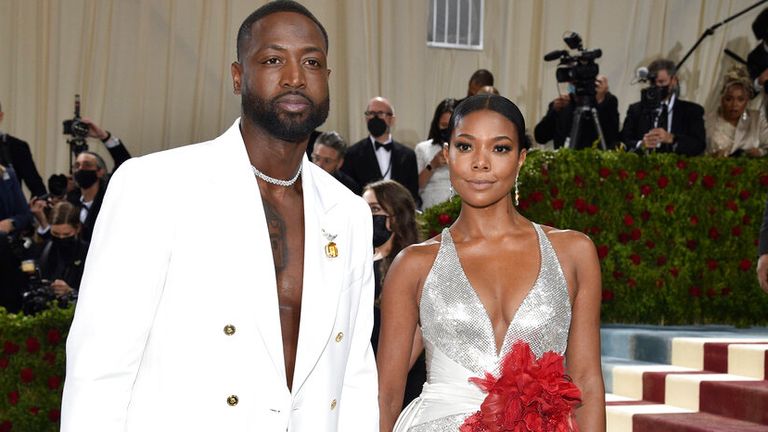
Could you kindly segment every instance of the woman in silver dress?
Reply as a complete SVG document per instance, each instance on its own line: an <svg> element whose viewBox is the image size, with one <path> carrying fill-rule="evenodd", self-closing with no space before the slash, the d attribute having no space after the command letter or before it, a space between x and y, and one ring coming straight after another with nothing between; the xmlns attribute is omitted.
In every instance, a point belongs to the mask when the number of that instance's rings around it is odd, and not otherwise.
<svg viewBox="0 0 768 432"><path fill-rule="evenodd" d="M513 190L528 150L524 120L518 108L506 98L493 95L477 95L464 100L452 115L450 143L444 149L452 186L462 199L461 213L453 225L431 240L403 249L390 268L382 292L382 326L378 349L381 431L458 431L460 426L477 412L487 395L468 379L490 373L498 376L503 358L521 341L527 343L537 359L550 351L564 356L568 375L581 392L581 405L575 409L575 420L581 431L605 431L604 389L600 365L600 320L601 284L599 263L593 242L582 233L541 226L526 219L516 210ZM421 327L429 377L420 396L401 412L403 390L417 324Z"/></svg>

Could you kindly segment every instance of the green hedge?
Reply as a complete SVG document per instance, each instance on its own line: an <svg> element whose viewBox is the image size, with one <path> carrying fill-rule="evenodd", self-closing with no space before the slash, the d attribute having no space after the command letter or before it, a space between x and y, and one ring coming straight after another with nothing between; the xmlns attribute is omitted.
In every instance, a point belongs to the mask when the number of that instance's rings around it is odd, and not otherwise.
<svg viewBox="0 0 768 432"><path fill-rule="evenodd" d="M767 324L768 320L768 296L759 289L755 273L758 235L768 189L768 167L765 160L741 158L719 159L705 157L687 158L666 154L643 156L624 152L578 151L561 150L557 152L534 151L529 154L520 176L520 211L531 220L548 225L582 231L593 239L601 260L603 283L602 321L612 323L689 324L721 323L742 326ZM434 235L456 219L461 201L455 199L426 211L423 216L425 235Z"/></svg>
<svg viewBox="0 0 768 432"><path fill-rule="evenodd" d="M2 348L0 355L0 432L42 432L59 430L61 397L65 370L65 342L73 314L73 308L65 309L53 308L34 316L12 315L0 308L0 341Z"/></svg>

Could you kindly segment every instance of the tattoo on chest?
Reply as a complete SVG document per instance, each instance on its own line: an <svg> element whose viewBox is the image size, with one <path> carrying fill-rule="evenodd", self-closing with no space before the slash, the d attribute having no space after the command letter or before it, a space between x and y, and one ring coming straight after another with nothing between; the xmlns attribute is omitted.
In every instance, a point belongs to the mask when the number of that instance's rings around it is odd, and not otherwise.
<svg viewBox="0 0 768 432"><path fill-rule="evenodd" d="M287 265L288 259L287 234L285 227L285 221L272 205L266 201L263 201L264 209L273 256L274 264L276 272L280 272L284 270Z"/></svg>

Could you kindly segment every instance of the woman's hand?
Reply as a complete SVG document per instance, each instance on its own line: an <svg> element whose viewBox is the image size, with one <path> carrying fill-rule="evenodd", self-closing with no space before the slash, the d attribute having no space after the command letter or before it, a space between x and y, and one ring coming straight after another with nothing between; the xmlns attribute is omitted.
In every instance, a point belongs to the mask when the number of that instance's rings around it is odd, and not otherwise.
<svg viewBox="0 0 768 432"><path fill-rule="evenodd" d="M66 295L70 294L75 290L69 286L66 282L60 279L55 279L51 284L51 288L54 293L58 297L62 297Z"/></svg>

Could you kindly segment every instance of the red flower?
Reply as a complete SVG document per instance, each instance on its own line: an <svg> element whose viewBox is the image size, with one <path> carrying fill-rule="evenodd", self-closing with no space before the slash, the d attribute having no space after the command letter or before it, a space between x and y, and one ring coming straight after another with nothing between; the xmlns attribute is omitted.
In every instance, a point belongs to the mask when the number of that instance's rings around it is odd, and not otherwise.
<svg viewBox="0 0 768 432"><path fill-rule="evenodd" d="M736 166L732 168L731 172L731 176L737 176L744 172L744 168L740 166Z"/></svg>
<svg viewBox="0 0 768 432"><path fill-rule="evenodd" d="M58 375L54 375L50 377L49 377L47 381L47 385L49 389L54 390L56 390L60 387L61 383L61 379Z"/></svg>
<svg viewBox="0 0 768 432"><path fill-rule="evenodd" d="M601 228L600 228L596 226L591 226L593 227L588 228L588 233L590 233L594 235L598 234L602 231Z"/></svg>
<svg viewBox="0 0 768 432"><path fill-rule="evenodd" d="M740 237L740 236L742 233L741 227L737 225L738 226L734 226L731 230L731 235L735 237Z"/></svg>
<svg viewBox="0 0 768 432"><path fill-rule="evenodd" d="M614 295L613 291L607 289L603 289L605 290L602 290L602 300L603 302L607 302L612 300L614 299Z"/></svg>
<svg viewBox="0 0 768 432"><path fill-rule="evenodd" d="M632 201L634 198L634 194L633 194L630 192L628 192L625 196L625 200L628 201Z"/></svg>
<svg viewBox="0 0 768 432"><path fill-rule="evenodd" d="M664 266L667 262L667 257L662 255L662 256L657 257L657 258L656 262L658 266Z"/></svg>
<svg viewBox="0 0 768 432"><path fill-rule="evenodd" d="M597 206L593 204L588 204L586 208L586 212L590 215L594 215L598 213L599 209L598 206Z"/></svg>
<svg viewBox="0 0 768 432"><path fill-rule="evenodd" d="M709 230L708 234L711 239L714 240L718 240L720 236L720 234L718 230L714 227L711 227Z"/></svg>
<svg viewBox="0 0 768 432"><path fill-rule="evenodd" d="M529 200L520 198L518 207L522 210L527 210L530 206L531 205Z"/></svg>
<svg viewBox="0 0 768 432"><path fill-rule="evenodd" d="M668 214L673 214L675 209L674 205L670 204L668 204L665 208L665 212Z"/></svg>
<svg viewBox="0 0 768 432"><path fill-rule="evenodd" d="M18 391L15 390L8 393L8 401L10 405L17 405L17 404L19 400L19 395Z"/></svg>
<svg viewBox="0 0 768 432"><path fill-rule="evenodd" d="M693 286L689 288L689 295L692 297L700 297L701 295L701 288L700 288L697 286Z"/></svg>
<svg viewBox="0 0 768 432"><path fill-rule="evenodd" d="M639 240L641 237L642 233L640 229L636 228L635 228L631 230L630 234L630 238L635 241Z"/></svg>
<svg viewBox="0 0 768 432"><path fill-rule="evenodd" d="M11 422L7 420L0 422L0 432L11 432L13 426Z"/></svg>
<svg viewBox="0 0 768 432"><path fill-rule="evenodd" d="M728 200L726 203L726 208L734 212L737 212L738 210L738 206L735 201L731 200Z"/></svg>
<svg viewBox="0 0 768 432"><path fill-rule="evenodd" d="M48 413L48 417L51 422L55 423L59 421L60 419L60 410L58 409L51 409Z"/></svg>
<svg viewBox="0 0 768 432"><path fill-rule="evenodd" d="M544 194L540 191L535 191L530 195L531 200L537 203L543 201L544 197Z"/></svg>
<svg viewBox="0 0 768 432"><path fill-rule="evenodd" d="M713 271L717 269L718 267L718 263L716 260L712 259L707 259L706 262L707 268L711 271Z"/></svg>
<svg viewBox="0 0 768 432"><path fill-rule="evenodd" d="M642 196L649 196L652 190L650 186L646 184L645 184L640 187L640 191Z"/></svg>
<svg viewBox="0 0 768 432"><path fill-rule="evenodd" d="M673 277L677 278L679 274L679 270L677 267L674 267L670 268L670 273Z"/></svg>
<svg viewBox="0 0 768 432"><path fill-rule="evenodd" d="M618 174L618 175L621 180L623 180L627 179L629 175L627 171L623 169L619 169Z"/></svg>
<svg viewBox="0 0 768 432"><path fill-rule="evenodd" d="M637 284L636 280L633 278L628 278L627 283L627 285L634 288Z"/></svg>
<svg viewBox="0 0 768 432"><path fill-rule="evenodd" d="M715 180L713 176L708 175L704 175L702 181L702 186L707 189L712 189L715 185Z"/></svg>
<svg viewBox="0 0 768 432"><path fill-rule="evenodd" d="M648 210L643 210L641 213L641 218L643 222L647 222L650 218L651 214Z"/></svg>
<svg viewBox="0 0 768 432"><path fill-rule="evenodd" d="M600 260L604 259L608 254L609 250L608 246L604 244L598 246L597 249L598 256Z"/></svg>
<svg viewBox="0 0 768 432"><path fill-rule="evenodd" d="M442 226L446 226L451 223L452 219L451 216L445 213L441 213L438 217L438 221Z"/></svg>
<svg viewBox="0 0 768 432"><path fill-rule="evenodd" d="M605 167L601 167L598 172L599 176L602 178L606 178L610 176L611 172L611 171L609 168Z"/></svg>
<svg viewBox="0 0 768 432"><path fill-rule="evenodd" d="M561 199L552 199L551 201L551 205L554 210L562 210L564 206L564 201Z"/></svg>
<svg viewBox="0 0 768 432"><path fill-rule="evenodd" d="M686 242L686 246L689 250L693 251L697 248L698 244L698 241L693 239L691 240L689 240Z"/></svg>
<svg viewBox="0 0 768 432"><path fill-rule="evenodd" d="M646 247L649 249L654 249L655 247L655 243L653 241L649 240L648 239L645 243Z"/></svg>
<svg viewBox="0 0 768 432"><path fill-rule="evenodd" d="M751 194L750 193L748 190L741 190L739 194L739 196L740 200L745 201L749 198Z"/></svg>
<svg viewBox="0 0 768 432"><path fill-rule="evenodd" d="M37 415L39 413L40 409L39 407L35 406L29 408L29 412L33 415Z"/></svg>
<svg viewBox="0 0 768 432"><path fill-rule="evenodd" d="M624 275L622 272L618 271L613 271L612 276L613 274L614 279L618 280L622 279Z"/></svg>
<svg viewBox="0 0 768 432"><path fill-rule="evenodd" d="M647 172L643 170L638 170L635 174L637 180L642 180L647 176Z"/></svg>
<svg viewBox="0 0 768 432"><path fill-rule="evenodd" d="M4 343L3 352L6 354L11 355L16 353L20 350L20 346L16 344L11 341L5 341Z"/></svg>
<svg viewBox="0 0 768 432"><path fill-rule="evenodd" d="M50 329L47 333L47 340L48 344L52 345L56 345L60 343L62 338L60 331L57 329Z"/></svg>
<svg viewBox="0 0 768 432"><path fill-rule="evenodd" d="M745 225L751 225L751 217L748 215L744 215L742 218L742 224Z"/></svg>
<svg viewBox="0 0 768 432"><path fill-rule="evenodd" d="M574 178L574 182L576 186L580 188L584 187L585 182L584 181L579 175L575 175Z"/></svg>
<svg viewBox="0 0 768 432"><path fill-rule="evenodd" d="M712 298L716 296L716 293L715 289L710 287L710 288L707 289L706 294L708 297Z"/></svg>
<svg viewBox="0 0 768 432"><path fill-rule="evenodd" d="M55 362L55 353L53 352L45 352L43 356L43 360L50 365L53 366Z"/></svg>
<svg viewBox="0 0 768 432"><path fill-rule="evenodd" d="M26 346L27 352L32 354L38 352L40 349L40 343L37 338L33 337L29 337L26 341Z"/></svg>
<svg viewBox="0 0 768 432"><path fill-rule="evenodd" d="M628 214L626 214L623 219L624 225L629 226L635 225L634 224L634 220L632 216Z"/></svg>
<svg viewBox="0 0 768 432"><path fill-rule="evenodd" d="M548 176L548 169L546 165L542 165L540 169L541 174L545 177Z"/></svg>
<svg viewBox="0 0 768 432"><path fill-rule="evenodd" d="M587 203L583 198L580 197L575 200L573 206L574 204L575 209L580 213L584 213L586 211Z"/></svg>
<svg viewBox="0 0 768 432"><path fill-rule="evenodd" d="M678 169L683 170L686 168L687 168L687 163L686 161L681 159L677 161L676 165Z"/></svg>
<svg viewBox="0 0 768 432"><path fill-rule="evenodd" d="M634 265L638 265L641 263L641 259L640 255L636 254L632 254L631 256L630 254L630 259L633 263Z"/></svg>
<svg viewBox="0 0 768 432"><path fill-rule="evenodd" d="M9 363L9 359L7 357L4 357L0 358L0 369L5 369L8 367Z"/></svg>
<svg viewBox="0 0 768 432"><path fill-rule="evenodd" d="M660 176L658 180L657 181L657 186L661 189L663 189L667 187L669 183L669 179L665 176Z"/></svg>
<svg viewBox="0 0 768 432"><path fill-rule="evenodd" d="M30 368L22 368L20 371L20 377L22 382L25 383L29 383L34 380L34 373L32 369Z"/></svg>
<svg viewBox="0 0 768 432"><path fill-rule="evenodd" d="M751 260L747 259L742 259L740 262L739 266L740 270L745 271L745 272L751 269L752 265L752 264Z"/></svg>
<svg viewBox="0 0 768 432"><path fill-rule="evenodd" d="M759 177L761 186L768 186L768 174L764 174Z"/></svg>
<svg viewBox="0 0 768 432"><path fill-rule="evenodd" d="M622 232L618 234L618 239L621 244L625 244L629 242L630 240L630 235L626 233Z"/></svg>
<svg viewBox="0 0 768 432"><path fill-rule="evenodd" d="M698 179L699 175L697 172L693 171L694 172L690 172L688 176L689 185L691 185L695 184Z"/></svg>
<svg viewBox="0 0 768 432"><path fill-rule="evenodd" d="M690 220L691 225L697 225L699 222L699 220L697 216L696 215L692 215L689 220Z"/></svg>
<svg viewBox="0 0 768 432"><path fill-rule="evenodd" d="M559 189L555 186L552 186L550 189L550 195L553 197L557 197L559 193Z"/></svg>
<svg viewBox="0 0 768 432"><path fill-rule="evenodd" d="M565 374L563 356L550 351L537 360L529 345L522 341L517 341L510 352L502 359L501 374L498 378L487 372L483 378L470 378L470 382L474 383L487 395L478 412L468 418L460 428L460 432L543 431L561 431L578 430L572 418L574 409L581 401L581 394L579 390Z"/></svg>

